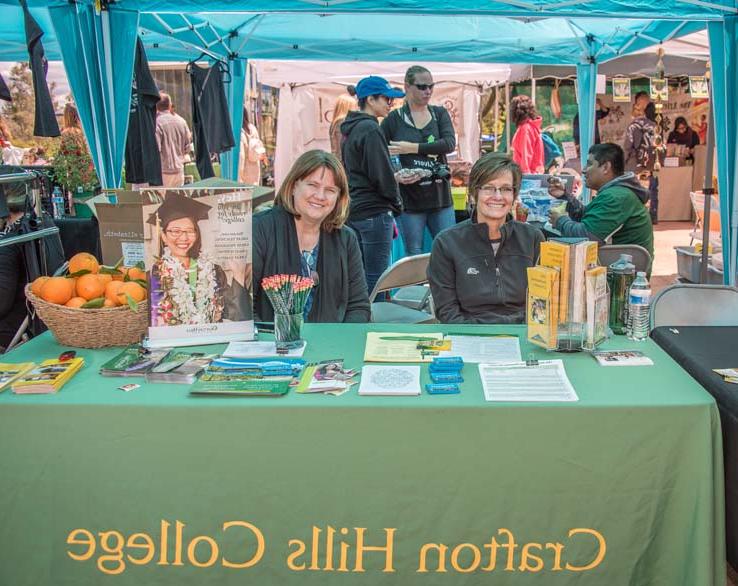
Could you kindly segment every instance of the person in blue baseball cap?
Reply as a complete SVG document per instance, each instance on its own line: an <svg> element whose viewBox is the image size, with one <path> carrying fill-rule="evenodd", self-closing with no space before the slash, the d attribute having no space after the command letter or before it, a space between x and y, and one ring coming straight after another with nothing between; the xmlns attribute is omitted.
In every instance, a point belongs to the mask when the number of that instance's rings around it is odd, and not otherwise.
<svg viewBox="0 0 738 586"><path fill-rule="evenodd" d="M402 202L390 158L387 142L379 126L378 119L384 118L389 114L395 98L404 97L404 92L391 86L386 79L376 76L370 76L360 80L355 87L349 87L349 92L358 98L359 111L349 112L341 126L342 140L342 159L348 177L350 197L349 226L356 232L361 250L368 291L371 292L380 276L389 265L392 241L395 229L394 218L402 212Z"/></svg>

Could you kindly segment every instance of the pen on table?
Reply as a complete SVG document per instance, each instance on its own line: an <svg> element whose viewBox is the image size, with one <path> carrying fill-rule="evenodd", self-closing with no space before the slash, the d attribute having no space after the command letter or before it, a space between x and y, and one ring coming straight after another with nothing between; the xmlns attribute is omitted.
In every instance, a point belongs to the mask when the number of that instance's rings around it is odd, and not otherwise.
<svg viewBox="0 0 738 586"><path fill-rule="evenodd" d="M395 341L440 341L437 337L427 336L380 336L379 338L380 340Z"/></svg>
<svg viewBox="0 0 738 586"><path fill-rule="evenodd" d="M520 337L516 334L485 333L456 332L449 332L445 334L444 333L445 337L452 336L458 336L481 337L493 337L512 338L516 338Z"/></svg>

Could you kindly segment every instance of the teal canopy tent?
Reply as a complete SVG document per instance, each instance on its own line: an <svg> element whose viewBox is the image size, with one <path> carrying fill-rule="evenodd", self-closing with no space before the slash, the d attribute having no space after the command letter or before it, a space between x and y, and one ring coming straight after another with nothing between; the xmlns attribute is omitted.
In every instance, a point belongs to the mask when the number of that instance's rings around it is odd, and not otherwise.
<svg viewBox="0 0 738 586"><path fill-rule="evenodd" d="M29 0L32 11L47 34L44 41L48 58L62 58L77 101L86 89L92 103L102 99L110 109L80 110L88 139L100 151L95 160L106 187L118 185L126 125L117 119L128 111L124 85L129 87L134 42L122 30L127 27L141 34L150 61L187 61L202 55L227 62L234 83L227 91L234 133L240 132L243 97L243 70L246 58L393 61L491 62L577 65L582 147L592 142L597 64L709 26L714 61L719 51L728 69L713 65L713 74L721 194L724 212L723 239L727 249L735 251L737 219L734 208L736 132L727 115L738 108L734 72L736 1L730 0L427 0L249 0L248 4L217 0L204 4L198 0L119 0L113 4L103 3L102 15L95 12L89 0L70 5L66 0ZM25 48L19 29L21 12L14 0L0 0L0 45L6 60L23 60ZM75 34L92 54L65 46L62 50L48 26L50 13L67 13L62 39ZM235 179L238 160L238 147L224 158L224 175ZM727 282L735 282L736 253L725 262ZM110 30L117 43L107 44L103 31ZM67 16L72 12L85 18Z"/></svg>
<svg viewBox="0 0 738 586"><path fill-rule="evenodd" d="M103 188L119 187L126 141L133 72L134 51L138 25L139 13L125 10L108 11L97 13L91 5L68 4L48 8L58 37L65 40L60 45L60 51L97 172Z"/></svg>

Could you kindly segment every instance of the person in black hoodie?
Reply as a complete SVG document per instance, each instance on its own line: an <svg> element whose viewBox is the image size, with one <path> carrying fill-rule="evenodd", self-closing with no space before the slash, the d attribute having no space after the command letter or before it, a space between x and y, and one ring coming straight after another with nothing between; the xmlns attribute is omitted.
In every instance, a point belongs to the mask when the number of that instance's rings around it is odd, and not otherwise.
<svg viewBox="0 0 738 586"><path fill-rule="evenodd" d="M380 276L389 265L394 226L394 216L401 213L402 205L385 138L378 124L378 118L385 117L389 114L394 98L403 97L403 92L390 86L385 78L370 76L359 81L354 91L358 99L359 111L350 111L341 125L343 138L341 147L343 163L348 177L351 202L348 221L348 225L356 232L361 250L368 291L372 291Z"/></svg>

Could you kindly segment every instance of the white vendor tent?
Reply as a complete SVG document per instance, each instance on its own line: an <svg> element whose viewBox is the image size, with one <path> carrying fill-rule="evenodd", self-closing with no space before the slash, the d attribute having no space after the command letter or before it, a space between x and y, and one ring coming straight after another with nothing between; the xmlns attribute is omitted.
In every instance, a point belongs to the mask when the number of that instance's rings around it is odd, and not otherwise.
<svg viewBox="0 0 738 586"><path fill-rule="evenodd" d="M331 150L328 133L336 98L347 91L346 87L369 75L379 75L389 80L394 85L402 87L404 75L411 62L360 62L261 60L251 60L249 64L255 73L258 82L280 89L275 160L275 180L278 185L296 158L306 150L313 148ZM437 84L432 103L445 106L452 117L457 134L457 155L460 159L474 161L478 158L480 141L479 112L481 93L483 88L503 83L510 79L510 65L491 63L447 63L423 62L424 66L431 70Z"/></svg>

